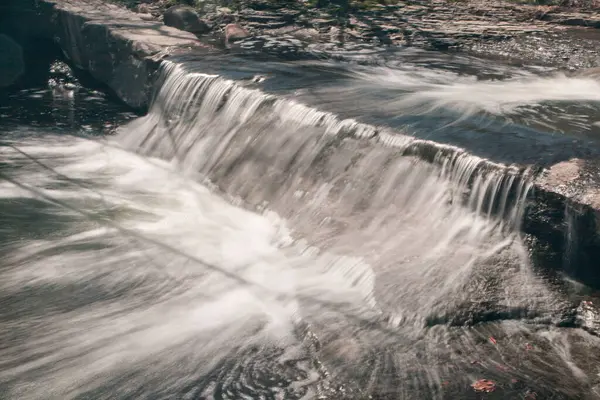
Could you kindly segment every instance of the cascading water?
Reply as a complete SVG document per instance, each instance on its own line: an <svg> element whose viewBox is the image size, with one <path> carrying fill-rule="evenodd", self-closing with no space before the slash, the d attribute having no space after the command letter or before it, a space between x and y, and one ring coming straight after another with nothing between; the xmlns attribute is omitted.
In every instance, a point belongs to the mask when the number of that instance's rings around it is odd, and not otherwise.
<svg viewBox="0 0 600 400"><path fill-rule="evenodd" d="M395 351L410 353L423 334L423 326L448 323L458 325L496 318L548 318L561 307L531 271L517 232L529 186L528 173L497 165L448 147L437 147L432 166L408 155L425 151L431 153L431 144L316 110L290 100L274 97L215 76L187 72L180 64L165 63L161 85L149 116L133 122L118 138L127 148L171 161L184 171L216 185L220 191L253 207L275 211L289 222L295 235L328 254L351 256L368 262L369 279L360 292L368 294L377 313L410 341ZM310 308L301 318L324 330L323 335L333 334L339 336L331 346L361 341L354 353L353 368L380 343L371 336L374 332L346 335L348 315L327 316L321 321L319 309ZM432 381L438 373L431 364L418 372ZM318 299L330 295L310 289L310 293ZM426 393L436 392L436 385L428 383ZM328 333L327 325L339 327Z"/></svg>
<svg viewBox="0 0 600 400"><path fill-rule="evenodd" d="M29 211L3 215L1 288L3 303L0 355L0 389L12 398L47 398L354 399L373 398L392 399L467 398L472 382L483 377L497 381L499 398L519 398L533 391L543 398L576 398L597 384L586 368L599 360L584 352L598 340L578 330L560 329L567 301L533 271L518 230L531 182L529 171L493 163L449 146L440 146L331 114L215 76L189 72L184 65L164 61L153 105L148 115L125 125L117 136L103 141L25 131L3 139L0 194L4 206Z"/></svg>

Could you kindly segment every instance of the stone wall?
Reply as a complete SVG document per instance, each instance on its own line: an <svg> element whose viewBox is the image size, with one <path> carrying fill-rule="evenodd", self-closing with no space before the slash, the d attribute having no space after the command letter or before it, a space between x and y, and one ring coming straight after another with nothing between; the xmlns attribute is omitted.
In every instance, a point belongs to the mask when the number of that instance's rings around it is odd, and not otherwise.
<svg viewBox="0 0 600 400"><path fill-rule="evenodd" d="M538 176L533 188L530 207L525 219L524 230L537 238L544 247L555 253L555 266L574 279L596 288L600 288L600 158L591 155L589 159L572 159L555 164Z"/></svg>
<svg viewBox="0 0 600 400"><path fill-rule="evenodd" d="M94 78L108 86L126 103L135 109L147 109L155 70L159 54L174 48L197 46L201 44L193 34L168 27L157 21L145 21L137 14L113 5L107 4L99 0L27 0L17 5L17 0L12 0L10 14L12 34L20 38L33 35L48 37L58 44L66 57L74 66L90 73Z"/></svg>

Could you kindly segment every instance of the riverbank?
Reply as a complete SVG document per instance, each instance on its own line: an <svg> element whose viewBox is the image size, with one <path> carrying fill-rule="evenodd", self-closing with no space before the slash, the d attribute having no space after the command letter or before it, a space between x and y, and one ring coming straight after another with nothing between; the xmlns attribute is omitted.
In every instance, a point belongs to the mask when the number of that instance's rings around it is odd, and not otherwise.
<svg viewBox="0 0 600 400"><path fill-rule="evenodd" d="M588 68L600 65L600 55L597 45L600 41L600 22L599 5L589 1L584 7L543 6L505 1L486 2L478 0L466 0L404 1L386 5L358 3L352 3L344 8L339 6L317 8L310 2L279 2L256 0L231 3L229 7L223 7L221 3L208 1L192 3L199 17L211 31L204 36L222 37L225 26L235 21L255 36L267 36L284 39L290 37L301 42L305 48L307 43L331 45L332 50L347 45L367 43L372 46L413 46L438 50L463 51L488 57L500 58L508 62L539 64L568 69ZM174 0L113 0L127 5L145 18L161 21L165 10L177 2Z"/></svg>

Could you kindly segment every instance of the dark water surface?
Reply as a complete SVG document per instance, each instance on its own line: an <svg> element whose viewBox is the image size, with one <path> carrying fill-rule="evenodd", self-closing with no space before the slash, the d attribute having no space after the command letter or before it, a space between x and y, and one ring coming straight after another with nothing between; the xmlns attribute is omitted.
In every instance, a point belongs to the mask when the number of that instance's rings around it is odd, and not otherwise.
<svg viewBox="0 0 600 400"><path fill-rule="evenodd" d="M374 54L348 56L346 62L307 61L281 62L271 59L258 61L241 53L238 57L224 56L188 56L184 58L190 71L219 74L232 79L249 79L257 75L264 79L253 86L271 93L285 96L346 118L355 118L361 122L389 127L419 138L461 147L478 156L489 158L497 162L526 164L537 163L548 165L575 157L588 158L597 156L600 139L600 81L591 77L569 77L552 69L532 66L517 67L458 54L407 49L400 51L384 51Z"/></svg>
<svg viewBox="0 0 600 400"><path fill-rule="evenodd" d="M576 309L583 287L559 278L551 281L533 265L519 230L532 177L526 169L499 166L492 170L480 168L487 162L549 162L585 149L592 158L598 133L600 86L596 81L558 76L551 71L493 65L481 60L413 52L358 62L278 62L228 56L165 63L155 102L147 115L139 118L101 91L83 88L64 64L55 63L50 86L27 87L0 95L0 398L15 399L481 399L592 399L600 397L600 339L577 327ZM408 138L401 133L450 145L430 163L400 153ZM496 382L493 393L477 393L470 385L483 378Z"/></svg>

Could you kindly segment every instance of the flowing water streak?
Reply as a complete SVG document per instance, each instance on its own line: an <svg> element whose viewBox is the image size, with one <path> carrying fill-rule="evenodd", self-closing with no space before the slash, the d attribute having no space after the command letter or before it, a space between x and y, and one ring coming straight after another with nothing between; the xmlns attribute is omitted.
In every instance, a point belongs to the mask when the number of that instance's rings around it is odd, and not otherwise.
<svg viewBox="0 0 600 400"><path fill-rule="evenodd" d="M243 171L234 177L233 169L251 157L254 163L274 164L259 167L270 172L270 187L280 186L267 194L259 192L254 199L244 199L259 204L284 195L290 201L301 195L304 203L310 194L302 190L308 180L314 183L327 180L326 173L337 176L341 172L331 173L340 166L324 171L320 164L326 164L327 153L339 147L354 147L344 138L351 137L374 140L393 150L374 149L371 155L384 152L379 158L413 154L442 166L441 174L452 183L453 199L459 199L469 192L467 205L479 213L500 215L512 230L519 226L530 182L529 174L475 157L451 146L442 146L357 122L351 119L341 120L332 114L319 111L289 100L276 98L217 77L188 72L178 64L166 62L163 68L163 83L149 117L132 125L137 134L127 133L122 138L131 149L148 151L152 154L174 159L190 172L200 171L203 175L223 186L223 173L233 180L225 190L228 194L239 195L265 185L267 176L258 173L255 181L247 178ZM317 204L330 194L331 181L314 191L313 201ZM223 159L230 155L230 164L225 169ZM354 161L360 157L361 150L355 149ZM377 170L377 165L364 167ZM213 173L219 167L223 172Z"/></svg>
<svg viewBox="0 0 600 400"><path fill-rule="evenodd" d="M216 76L188 72L181 64L164 61L157 91L150 115L131 124L119 140L128 148L173 160L183 169L192 173L200 172L210 179L225 153L238 152L248 143L252 147L257 140L272 142L255 149L289 175L292 163L303 172L294 171L295 175L310 174L305 169L319 162L327 148L340 146L346 138L369 139L392 149L385 152L400 155L414 155L441 166L441 174L454 183L459 191L471 191L471 201L467 202L478 212L489 214L501 203L499 212L513 227L521 221L523 200L529 190L530 172L503 166L469 154L458 148L417 139L379 127L363 124L351 119L340 119L333 114L317 110L291 100L280 98L241 86L234 82ZM517 199L509 204L501 204L508 200L509 194ZM266 154L267 145L276 151L272 154ZM240 143L242 137L247 143Z"/></svg>
<svg viewBox="0 0 600 400"><path fill-rule="evenodd" d="M478 115L487 114L504 118L507 123L516 119L528 125L538 126L555 131L567 131L575 129L589 130L597 120L600 107L600 81L597 76L566 76L562 73L543 76L524 74L508 79L496 80L484 79L447 71L435 71L407 66L398 68L381 68L357 69L345 89L351 94L340 96L340 90L327 88L316 91L331 103L360 103L362 112L379 112L394 113L400 110L406 113L423 115L449 109L457 114L455 121L459 122ZM376 96L379 91L397 92L398 96L385 102L369 102L369 94Z"/></svg>
<svg viewBox="0 0 600 400"><path fill-rule="evenodd" d="M279 218L253 214L230 205L159 160L142 158L97 141L39 133L30 137L3 140L0 152L3 160L0 198L3 207L0 249L3 255L0 283L3 309L0 315L0 389L14 399L139 396L143 397L221 395L227 398L253 398L275 394L297 399L308 395L318 375L304 358L293 324L297 319L297 296L324 307L355 303L364 308L363 296L351 287L356 278L344 268L345 275L336 272L336 263L360 268L361 260L316 258L280 250L290 240ZM329 284L327 303L311 297L311 291L324 292ZM363 286L368 285L368 277L363 277Z"/></svg>

